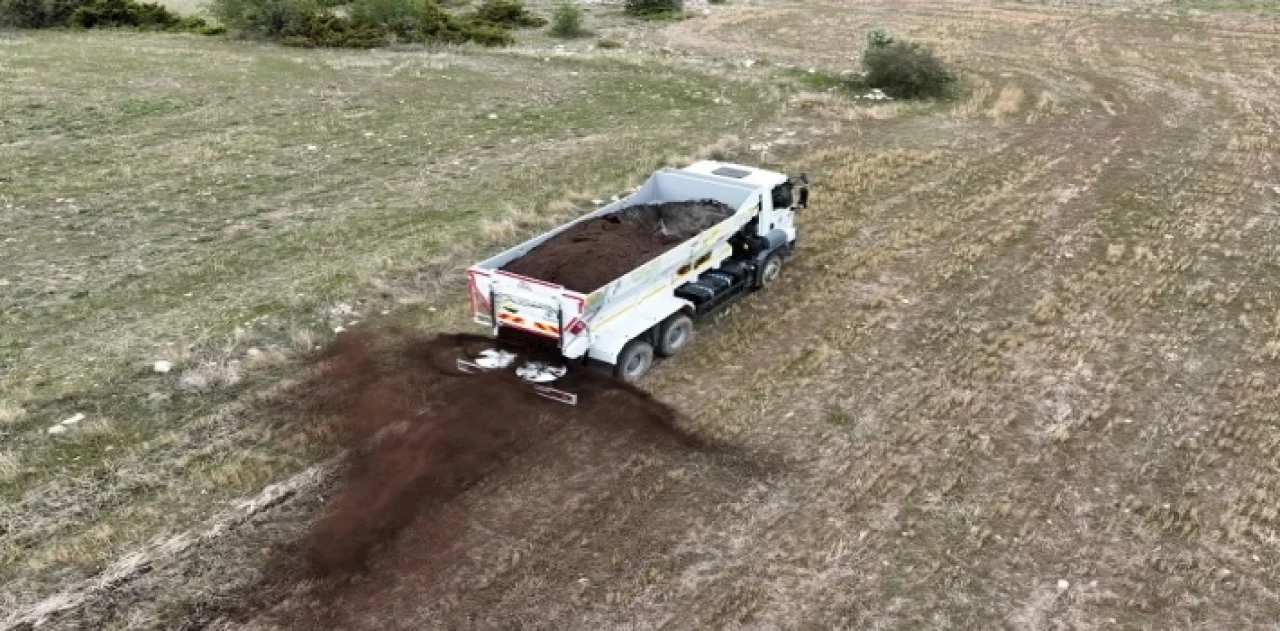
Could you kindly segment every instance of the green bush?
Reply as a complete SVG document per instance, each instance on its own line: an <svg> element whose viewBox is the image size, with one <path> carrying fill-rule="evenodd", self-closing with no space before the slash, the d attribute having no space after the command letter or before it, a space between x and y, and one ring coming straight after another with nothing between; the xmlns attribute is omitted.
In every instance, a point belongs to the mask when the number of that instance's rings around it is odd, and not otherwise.
<svg viewBox="0 0 1280 631"><path fill-rule="evenodd" d="M0 0L0 26L35 29L68 26L91 28L98 26L127 26L175 30L186 29L187 24L182 18L157 4L139 3L134 0ZM205 26L202 21L188 30L194 30L196 26Z"/></svg>
<svg viewBox="0 0 1280 631"><path fill-rule="evenodd" d="M64 26L83 28L110 27L131 27L161 30L179 30L207 34L216 34L223 31L217 27L211 27L203 19L196 17L184 18L158 4L133 0L0 0L0 25L24 28L46 28Z"/></svg>
<svg viewBox="0 0 1280 631"><path fill-rule="evenodd" d="M351 28L363 27L406 41L423 41L428 30L437 29L440 23L448 21L450 17L435 3L418 0L356 0L350 6L350 16ZM337 24L329 20L326 24Z"/></svg>
<svg viewBox="0 0 1280 631"><path fill-rule="evenodd" d="M522 0L485 0L471 16L474 21L484 24L507 28L539 28L547 24L547 20L528 12L525 8Z"/></svg>
<svg viewBox="0 0 1280 631"><path fill-rule="evenodd" d="M574 2L570 0L562 0L555 6L550 32L554 37L569 38L581 37L587 34L583 24L583 16L581 8Z"/></svg>
<svg viewBox="0 0 1280 631"><path fill-rule="evenodd" d="M880 36L874 33L865 52L863 61L866 71L864 81L867 86L880 89L887 95L897 98L934 98L948 95L957 79L934 54L932 50L919 44L895 39L888 35Z"/></svg>
<svg viewBox="0 0 1280 631"><path fill-rule="evenodd" d="M889 31L881 27L876 27L869 32L867 38L867 44L868 48L882 48L891 45L895 40L894 35Z"/></svg>
<svg viewBox="0 0 1280 631"><path fill-rule="evenodd" d="M375 27L359 23L352 19L327 13L312 13L290 22L281 33L280 42L287 46L308 47L357 48L373 48L386 44L386 32Z"/></svg>
<svg viewBox="0 0 1280 631"><path fill-rule="evenodd" d="M139 3L134 0L93 0L75 9L71 14L68 21L69 25L81 28L108 27L138 27L168 30L176 30L184 24L183 19L160 5L151 3ZM191 27L204 26L202 21L197 25Z"/></svg>
<svg viewBox="0 0 1280 631"><path fill-rule="evenodd" d="M0 26L6 27L30 29L45 28L55 25L52 14L53 6L46 0L0 0Z"/></svg>
<svg viewBox="0 0 1280 631"><path fill-rule="evenodd" d="M320 17L322 10L315 0L213 0L209 5L212 14L226 27L246 34L277 38L289 31L292 37L299 37L298 33L307 32L313 27L320 27L321 23L303 24L313 16Z"/></svg>
<svg viewBox="0 0 1280 631"><path fill-rule="evenodd" d="M468 17L460 17L443 10L436 0L355 0L350 5L350 17L339 16L319 3L325 0L212 0L213 13L227 26L245 33L280 39L281 43L292 46L370 48L394 42L422 42L435 41L449 43L472 42L488 46L499 46L513 43L509 30Z"/></svg>
<svg viewBox="0 0 1280 631"><path fill-rule="evenodd" d="M683 10L683 0L625 0L624 11L629 15L645 19L663 19L675 16Z"/></svg>

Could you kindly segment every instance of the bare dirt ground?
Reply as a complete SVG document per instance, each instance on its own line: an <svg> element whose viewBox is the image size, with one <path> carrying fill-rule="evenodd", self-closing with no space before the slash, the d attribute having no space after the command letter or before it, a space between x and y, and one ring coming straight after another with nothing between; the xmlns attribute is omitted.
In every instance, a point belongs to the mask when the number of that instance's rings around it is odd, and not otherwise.
<svg viewBox="0 0 1280 631"><path fill-rule="evenodd" d="M174 618L214 628L813 628L1216 629L1271 628L1280 617L1280 364L1280 164L1280 22L1268 17L1174 11L1175 6L1147 1L1083 7L1072 3L831 2L734 7L666 28L661 45L748 74L850 68L869 25L932 43L962 71L970 92L957 104L862 104L829 92L792 95L810 145L784 166L813 175L813 204L802 218L802 250L782 282L704 327L689 354L659 367L644 386L684 415L679 425L736 455L678 448L584 421L556 425L460 492L403 526L353 577L297 580L290 546L236 557L264 540L297 541L336 489L317 482L206 553L252 565L283 554L281 578L268 578L249 605L213 586ZM197 583L217 574L197 566L171 581ZM134 586L113 593L127 604ZM736 158L759 158L762 146Z"/></svg>

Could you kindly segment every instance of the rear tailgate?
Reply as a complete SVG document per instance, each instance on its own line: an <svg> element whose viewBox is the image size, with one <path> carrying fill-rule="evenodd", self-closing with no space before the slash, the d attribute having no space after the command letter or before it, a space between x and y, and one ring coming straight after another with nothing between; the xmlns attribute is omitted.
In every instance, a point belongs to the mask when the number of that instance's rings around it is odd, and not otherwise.
<svg viewBox="0 0 1280 631"><path fill-rule="evenodd" d="M492 327L508 327L558 340L562 351L571 356L579 356L586 351L585 344L575 344L580 340L586 343L588 332L581 318L586 297L554 284L497 270L489 270L473 267L468 271L471 288L471 307L473 318L477 323Z"/></svg>
<svg viewBox="0 0 1280 631"><path fill-rule="evenodd" d="M490 286L494 304L492 310L500 325L512 327L548 337L559 338L562 322L561 287L532 279L496 271L491 274Z"/></svg>

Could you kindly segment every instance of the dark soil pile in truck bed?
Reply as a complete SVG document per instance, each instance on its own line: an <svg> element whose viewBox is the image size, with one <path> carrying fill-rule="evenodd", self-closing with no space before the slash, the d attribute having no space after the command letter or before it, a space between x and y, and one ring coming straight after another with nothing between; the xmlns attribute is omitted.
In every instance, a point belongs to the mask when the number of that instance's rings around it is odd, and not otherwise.
<svg viewBox="0 0 1280 631"><path fill-rule="evenodd" d="M735 209L715 200L695 200L632 206L608 215L583 221L560 233L504 267L505 271L561 285L573 291L590 293L731 216Z"/></svg>

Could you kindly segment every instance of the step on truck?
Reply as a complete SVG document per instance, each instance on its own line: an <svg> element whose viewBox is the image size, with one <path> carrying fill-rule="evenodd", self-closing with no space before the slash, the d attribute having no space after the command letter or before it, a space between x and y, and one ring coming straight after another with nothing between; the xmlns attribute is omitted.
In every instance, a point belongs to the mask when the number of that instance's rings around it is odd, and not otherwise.
<svg viewBox="0 0 1280 631"><path fill-rule="evenodd" d="M472 320L493 332L494 346L458 361L458 368L466 372L512 370L541 396L576 405L578 395L558 387L555 382L576 366L605 370L630 383L647 373L656 357L673 357L689 346L697 322L719 311L746 294L768 286L779 278L784 263L796 252L796 210L807 206L807 176L792 178L778 172L716 161L701 161L684 168L665 168L654 173L632 193L466 269ZM696 200L713 200L726 210L724 218L703 230L586 294L549 280L508 272L506 267L579 223L609 216L634 207ZM513 349L529 346L503 346L502 340L516 337L539 340L554 351L532 359ZM575 262L586 267L593 264L589 260Z"/></svg>

